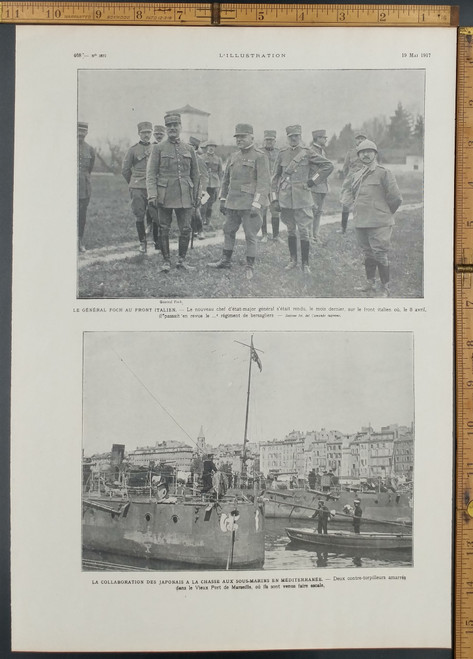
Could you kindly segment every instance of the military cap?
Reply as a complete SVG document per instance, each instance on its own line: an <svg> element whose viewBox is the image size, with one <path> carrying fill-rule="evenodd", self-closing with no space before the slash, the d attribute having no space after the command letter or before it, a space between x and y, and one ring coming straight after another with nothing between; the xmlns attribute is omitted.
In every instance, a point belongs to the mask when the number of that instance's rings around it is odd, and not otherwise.
<svg viewBox="0 0 473 659"><path fill-rule="evenodd" d="M181 123L181 115L178 113L170 113L165 115L164 120L166 126L170 124L171 123Z"/></svg>
<svg viewBox="0 0 473 659"><path fill-rule="evenodd" d="M376 145L373 141L366 139L361 142L360 143L356 148L357 153L358 153L363 150L373 150L377 152L378 150Z"/></svg>
<svg viewBox="0 0 473 659"><path fill-rule="evenodd" d="M265 139L268 138L276 139L276 135L277 135L275 130L265 130L264 133L264 137Z"/></svg>
<svg viewBox="0 0 473 659"><path fill-rule="evenodd" d="M358 499L354 499L354 504L359 504L362 502Z"/></svg>
<svg viewBox="0 0 473 659"><path fill-rule="evenodd" d="M286 132L287 136L296 135L301 135L302 131L301 126L299 125L292 125L287 127L286 128Z"/></svg>
<svg viewBox="0 0 473 659"><path fill-rule="evenodd" d="M320 129L322 130L316 130L312 131L312 136L314 140L318 137L327 137L326 130L324 129Z"/></svg>
<svg viewBox="0 0 473 659"><path fill-rule="evenodd" d="M166 131L165 126L159 125L155 125L153 129L153 132L158 133L163 133L163 135Z"/></svg>
<svg viewBox="0 0 473 659"><path fill-rule="evenodd" d="M358 129L354 131L354 136L355 138L360 137L364 137L366 140L367 138L367 133L360 129Z"/></svg>
<svg viewBox="0 0 473 659"><path fill-rule="evenodd" d="M152 126L151 122L150 122L144 121L146 122L142 122L138 123L137 128L138 126L138 132L140 132L143 130L152 130Z"/></svg>
<svg viewBox="0 0 473 659"><path fill-rule="evenodd" d="M88 124L87 122L83 122L79 121L77 124L77 126L79 129L83 129L88 130Z"/></svg>
<svg viewBox="0 0 473 659"><path fill-rule="evenodd" d="M212 140L208 140L205 144L206 147L211 146L215 146L216 148L217 144L216 141Z"/></svg>
<svg viewBox="0 0 473 659"><path fill-rule="evenodd" d="M250 134L253 135L253 126L249 124L241 123L240 123L235 126L235 132L234 136ZM209 145L209 142L207 142L207 145Z"/></svg>
<svg viewBox="0 0 473 659"><path fill-rule="evenodd" d="M200 145L200 141L198 138L191 136L189 138L189 143L190 145L198 147Z"/></svg>

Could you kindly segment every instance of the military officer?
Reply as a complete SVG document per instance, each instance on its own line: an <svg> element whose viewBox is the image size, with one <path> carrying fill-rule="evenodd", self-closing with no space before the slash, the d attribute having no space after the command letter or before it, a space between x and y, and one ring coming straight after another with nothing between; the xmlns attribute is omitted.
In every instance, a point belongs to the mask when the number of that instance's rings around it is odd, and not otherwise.
<svg viewBox="0 0 473 659"><path fill-rule="evenodd" d="M201 203L202 195L206 193L209 180L209 173L203 156L199 154L200 140L192 135L189 139L189 143L194 149L196 153L197 161L199 172L199 184L198 203L195 208L195 212L193 214L191 225L192 231L199 240L204 240L203 225L201 213L202 206Z"/></svg>
<svg viewBox="0 0 473 659"><path fill-rule="evenodd" d="M319 231L323 207L326 195L329 189L326 177L322 182L317 183L312 189L313 205L313 241L320 244ZM327 137L326 130L314 130L312 133L313 140L311 146L319 156L326 158L325 145L326 147Z"/></svg>
<svg viewBox="0 0 473 659"><path fill-rule="evenodd" d="M359 290L371 296L376 293L376 270L378 269L381 282L381 297L388 297L390 293L389 289L390 273L388 257L394 221L394 214L402 203L402 199L394 174L377 163L377 148L375 143L369 140L363 140L357 147L358 156L363 166L352 174L350 178L350 187L347 191L346 199L347 205L354 208L354 223L358 242L364 254L367 285Z"/></svg>
<svg viewBox="0 0 473 659"><path fill-rule="evenodd" d="M139 251L144 254L147 252L147 244L145 224L148 202L146 186L146 169L149 156L152 148L150 143L152 131L152 124L149 122L140 122L137 127L140 140L127 151L122 168L122 173L129 186L129 190L131 201L131 208L136 220L136 227L139 241L140 241Z"/></svg>
<svg viewBox="0 0 473 659"><path fill-rule="evenodd" d="M154 139L153 144L155 144L159 143L163 140L166 135L166 130L164 126L160 125L155 125L153 128L153 137Z"/></svg>
<svg viewBox="0 0 473 659"><path fill-rule="evenodd" d="M86 250L83 244L83 237L85 229L87 210L91 194L91 186L90 177L95 161L95 150L84 140L88 133L88 123L84 122L78 122L77 126L78 148L78 246L79 252L85 252Z"/></svg>
<svg viewBox="0 0 473 659"><path fill-rule="evenodd" d="M169 243L169 232L172 220L172 213L174 209L179 229L178 268L189 269L185 261L190 238L192 210L198 202L199 178L199 172L195 150L180 140L181 124L180 113L168 113L164 118L168 139L158 144L154 145L148 162L146 178L148 195L151 205L157 208L161 238L161 251L163 258L162 272L169 272L171 265Z"/></svg>
<svg viewBox="0 0 473 659"><path fill-rule="evenodd" d="M347 152L342 169L343 182L340 194L340 200L342 204L341 233L345 235L348 222L348 219L351 208L345 204L346 190L350 188L350 177L354 172L363 167L363 163L360 160L356 148L363 140L367 139L366 133L361 130L354 130L355 145Z"/></svg>
<svg viewBox="0 0 473 659"><path fill-rule="evenodd" d="M224 244L223 255L218 262L208 264L214 268L230 268L236 233L242 223L246 240L246 277L250 280L253 276L256 253L256 237L261 225L261 212L262 204L267 202L270 186L270 179L268 159L261 150L254 146L253 125L241 123L236 125L234 136L239 150L233 153L226 168L220 196L220 212L227 217L223 227L224 235Z"/></svg>
<svg viewBox="0 0 473 659"><path fill-rule="evenodd" d="M205 153L203 157L209 174L209 180L207 190L209 197L203 209L204 217L204 224L211 226L211 219L214 202L217 200L219 191L223 177L223 166L221 158L215 154L216 142L212 140L208 140L205 144Z"/></svg>
<svg viewBox="0 0 473 659"><path fill-rule="evenodd" d="M264 132L263 151L268 159L271 178L274 175L277 158L279 150L275 145L277 134L275 130L265 130ZM270 211L269 208L263 206L262 211L262 238L261 242L267 242L267 215L271 214L272 234L273 241L278 242L282 242L282 240L279 236L280 214L277 210Z"/></svg>
<svg viewBox="0 0 473 659"><path fill-rule="evenodd" d="M289 146L280 151L276 162L275 173L272 180L271 210L280 210L281 218L288 230L288 242L290 261L285 269L289 270L297 267L297 229L299 230L301 261L302 270L304 274L310 274L309 261L310 235L310 228L313 218L312 208L313 202L311 188L324 181L333 169L332 163L312 149L301 144L301 125L290 125L286 129Z"/></svg>

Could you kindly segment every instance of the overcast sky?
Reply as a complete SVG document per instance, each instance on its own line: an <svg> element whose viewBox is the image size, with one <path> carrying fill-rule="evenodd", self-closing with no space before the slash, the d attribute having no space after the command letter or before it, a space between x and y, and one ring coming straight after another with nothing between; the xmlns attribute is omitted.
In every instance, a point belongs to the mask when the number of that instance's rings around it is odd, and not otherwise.
<svg viewBox="0 0 473 659"><path fill-rule="evenodd" d="M277 129L279 143L285 143L285 126L295 124L302 124L304 141L310 141L312 129L325 128L329 134L338 133L348 122L356 129L366 120L383 114L389 120L399 101L414 115L424 114L424 70L279 70L240 71L204 70L83 70L79 72L78 107L78 120L89 122L89 143L103 143L106 138L136 141L136 123L143 121L162 124L165 112L187 104L210 113L209 124L209 136L221 143L232 144L235 123L251 123L254 127L256 140L261 140L264 129Z"/></svg>
<svg viewBox="0 0 473 659"><path fill-rule="evenodd" d="M235 342L250 343L250 334L231 332L94 332L85 334L83 413L85 455L109 451L113 443L124 443L129 450L168 439L193 444L177 423L195 440L202 424L208 444L243 442L249 356L249 349ZM261 349L262 373L253 361L249 429L249 440L253 442L281 439L292 430L336 429L346 433L354 432L370 422L375 428L392 423L407 425L414 419L412 334L403 332L262 332L254 334L254 346Z"/></svg>

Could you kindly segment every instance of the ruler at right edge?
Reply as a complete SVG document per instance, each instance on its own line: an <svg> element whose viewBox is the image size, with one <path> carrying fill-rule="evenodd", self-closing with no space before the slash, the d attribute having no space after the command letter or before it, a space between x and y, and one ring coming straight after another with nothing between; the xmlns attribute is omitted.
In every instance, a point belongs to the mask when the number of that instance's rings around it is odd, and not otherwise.
<svg viewBox="0 0 473 659"><path fill-rule="evenodd" d="M457 110L455 210L455 305L456 347L456 484L455 507L455 585L454 602L455 610L454 641L455 659L473 659L473 653L473 28L459 28L458 35L457 70Z"/></svg>

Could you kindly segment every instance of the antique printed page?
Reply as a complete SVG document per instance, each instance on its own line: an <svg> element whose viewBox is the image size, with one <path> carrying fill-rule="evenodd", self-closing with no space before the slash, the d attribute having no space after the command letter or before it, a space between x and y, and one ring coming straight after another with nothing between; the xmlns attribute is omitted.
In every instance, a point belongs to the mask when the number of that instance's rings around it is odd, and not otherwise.
<svg viewBox="0 0 473 659"><path fill-rule="evenodd" d="M452 276L456 29L60 27L21 26L17 29L13 289L12 441L12 577L13 649L19 651L153 651L332 648L451 647L452 458L453 454Z"/></svg>

